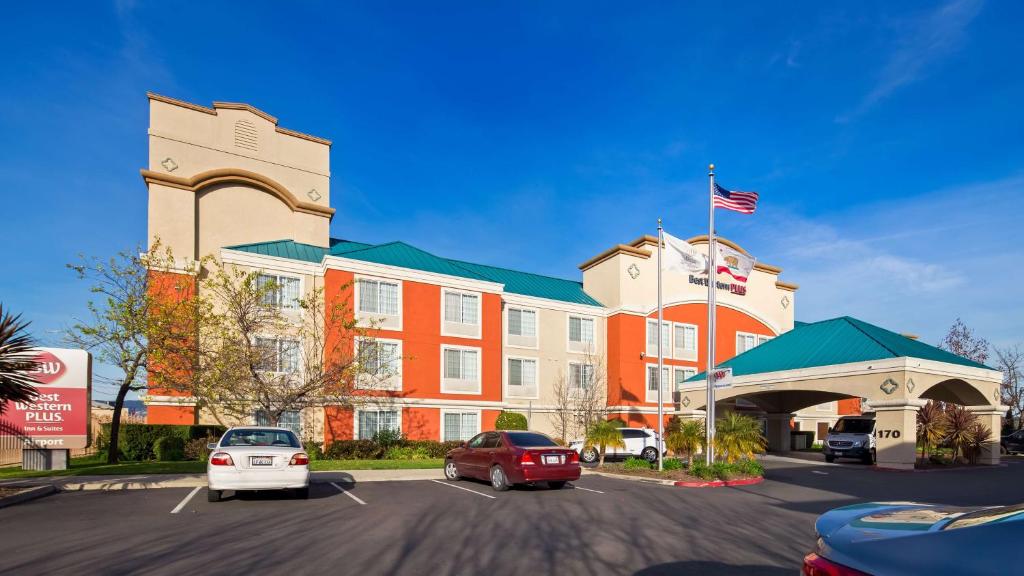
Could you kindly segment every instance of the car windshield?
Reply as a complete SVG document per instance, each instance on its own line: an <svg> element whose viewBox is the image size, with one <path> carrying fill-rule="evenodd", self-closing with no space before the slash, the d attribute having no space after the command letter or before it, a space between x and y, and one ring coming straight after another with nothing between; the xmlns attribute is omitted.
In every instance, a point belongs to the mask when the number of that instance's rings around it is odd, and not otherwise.
<svg viewBox="0 0 1024 576"><path fill-rule="evenodd" d="M838 433L869 434L873 432L874 421L869 419L840 419L833 428L833 432Z"/></svg>
<svg viewBox="0 0 1024 576"><path fill-rule="evenodd" d="M261 447L268 446L275 446L297 448L301 447L298 440L292 432L286 430L268 429L235 429L227 432L221 442L221 446L257 446Z"/></svg>
<svg viewBox="0 0 1024 576"><path fill-rule="evenodd" d="M526 432L507 432L508 437L512 444L521 447L531 447L560 446L550 438L540 433Z"/></svg>

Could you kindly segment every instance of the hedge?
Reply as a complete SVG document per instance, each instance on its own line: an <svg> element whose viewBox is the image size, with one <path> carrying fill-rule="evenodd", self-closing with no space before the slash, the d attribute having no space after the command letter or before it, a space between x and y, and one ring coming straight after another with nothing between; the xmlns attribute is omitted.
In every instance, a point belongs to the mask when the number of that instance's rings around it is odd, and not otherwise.
<svg viewBox="0 0 1024 576"><path fill-rule="evenodd" d="M498 416L495 423L495 428L498 430L528 430L528 424L526 416L520 413L514 412L502 411Z"/></svg>
<svg viewBox="0 0 1024 576"><path fill-rule="evenodd" d="M162 425L140 424L122 424L119 428L119 450L124 460L135 461L153 460L157 457L154 448L158 439L171 436L179 438L183 446L194 440L203 439L210 437L217 439L226 431L225 427L217 425ZM104 447L109 445L111 423L103 423L99 445Z"/></svg>
<svg viewBox="0 0 1024 576"><path fill-rule="evenodd" d="M330 460L367 459L385 459L390 457L411 458L423 457L434 458L442 458L450 450L462 445L462 441L454 441L442 442L430 440L403 440L397 443L386 446L372 440L338 440L328 444L323 451L323 458Z"/></svg>
<svg viewBox="0 0 1024 576"><path fill-rule="evenodd" d="M153 446L155 456L157 461L180 461L185 459L185 441L182 437L175 435L170 435L157 438Z"/></svg>

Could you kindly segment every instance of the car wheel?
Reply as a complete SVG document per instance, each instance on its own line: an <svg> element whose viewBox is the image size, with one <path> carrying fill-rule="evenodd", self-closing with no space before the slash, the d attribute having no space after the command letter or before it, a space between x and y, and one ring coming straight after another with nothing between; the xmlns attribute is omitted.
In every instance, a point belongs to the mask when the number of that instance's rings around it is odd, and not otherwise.
<svg viewBox="0 0 1024 576"><path fill-rule="evenodd" d="M645 447L641 453L641 457L649 462L653 463L657 461L658 456L656 448L652 447Z"/></svg>
<svg viewBox="0 0 1024 576"><path fill-rule="evenodd" d="M460 479L460 475L458 473L456 465L453 461L450 460L446 462L444 469L444 473L447 480L452 481L456 481Z"/></svg>
<svg viewBox="0 0 1024 576"><path fill-rule="evenodd" d="M208 492L208 502L219 502L221 499L222 491L209 489Z"/></svg>
<svg viewBox="0 0 1024 576"><path fill-rule="evenodd" d="M825 461L828 463L833 463L835 459L835 457L830 455L826 455L825 457Z"/></svg>
<svg viewBox="0 0 1024 576"><path fill-rule="evenodd" d="M596 448L592 447L583 450L581 454L581 460L586 463L592 463L597 461L599 457L599 454Z"/></svg>
<svg viewBox="0 0 1024 576"><path fill-rule="evenodd" d="M556 490L561 489L565 486L567 482L565 481L549 481L548 484L549 488Z"/></svg>
<svg viewBox="0 0 1024 576"><path fill-rule="evenodd" d="M307 485L306 487L295 490L295 497L299 499L305 500L309 498L309 488Z"/></svg>
<svg viewBox="0 0 1024 576"><path fill-rule="evenodd" d="M507 477L500 465L496 465L491 468L490 477L493 489L497 491L507 491L510 487Z"/></svg>

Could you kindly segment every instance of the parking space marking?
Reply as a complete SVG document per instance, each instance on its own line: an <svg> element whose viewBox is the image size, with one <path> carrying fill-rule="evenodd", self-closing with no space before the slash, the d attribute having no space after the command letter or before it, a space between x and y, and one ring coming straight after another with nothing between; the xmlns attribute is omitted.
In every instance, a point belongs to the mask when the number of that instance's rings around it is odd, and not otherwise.
<svg viewBox="0 0 1024 576"><path fill-rule="evenodd" d="M828 475L828 473L826 472L816 470L812 470L812 474L813 473L821 475Z"/></svg>
<svg viewBox="0 0 1024 576"><path fill-rule="evenodd" d="M335 482L329 482L333 486L343 494L344 494L355 501L359 504L365 506L366 502L361 499L353 494L347 491Z"/></svg>
<svg viewBox="0 0 1024 576"><path fill-rule="evenodd" d="M597 490L581 487L574 484L573 487L574 489L587 491L600 494L604 494L604 492Z"/></svg>
<svg viewBox="0 0 1024 576"><path fill-rule="evenodd" d="M173 514L177 514L203 487L196 486L188 495L186 495L170 513Z"/></svg>
<svg viewBox="0 0 1024 576"><path fill-rule="evenodd" d="M459 486L447 482L436 480L429 480L432 482L469 492L492 499L496 499L497 497Z"/></svg>

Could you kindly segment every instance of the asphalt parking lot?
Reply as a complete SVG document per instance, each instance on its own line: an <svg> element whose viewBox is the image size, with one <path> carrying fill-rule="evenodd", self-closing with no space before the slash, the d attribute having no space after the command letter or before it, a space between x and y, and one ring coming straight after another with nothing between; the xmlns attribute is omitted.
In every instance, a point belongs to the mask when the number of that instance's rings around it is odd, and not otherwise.
<svg viewBox="0 0 1024 576"><path fill-rule="evenodd" d="M588 475L566 489L523 488L497 494L486 483L432 481L315 483L307 502L272 493L248 494L209 504L204 488L66 492L1 510L0 572L14 574L100 573L105 574L303 574L314 573L349 574L795 574L803 555L813 546L813 523L818 514L837 506L872 500L911 500L966 505L991 505L1023 502L1024 462L1014 461L1002 468L921 473L878 472L862 466L831 466L771 460L764 484L732 488L684 489Z"/></svg>

